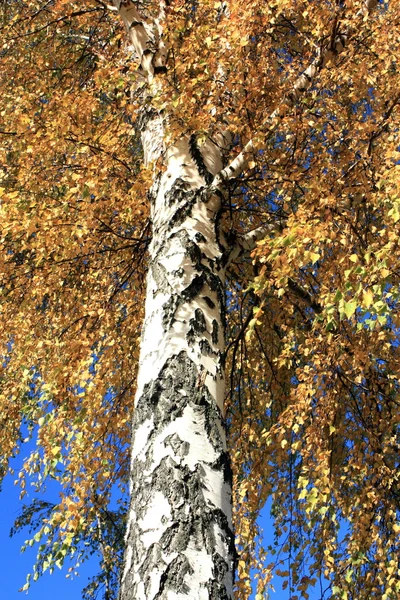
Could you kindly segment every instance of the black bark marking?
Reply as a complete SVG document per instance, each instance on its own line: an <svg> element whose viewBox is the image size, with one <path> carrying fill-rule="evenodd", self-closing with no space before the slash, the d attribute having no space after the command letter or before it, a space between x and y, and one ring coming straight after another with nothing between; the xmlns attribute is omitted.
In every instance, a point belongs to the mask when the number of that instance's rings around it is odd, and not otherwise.
<svg viewBox="0 0 400 600"><path fill-rule="evenodd" d="M193 570L185 556L179 556L171 561L166 570L161 576L160 585L160 590L155 597L155 600L162 599L163 590L171 590L187 594L191 593L189 587L184 583L183 578L187 573L192 574Z"/></svg>
<svg viewBox="0 0 400 600"><path fill-rule="evenodd" d="M211 336L212 338L212 342L216 345L218 344L219 338L219 327L218 323L216 319L213 319L212 324L212 332Z"/></svg>
<svg viewBox="0 0 400 600"><path fill-rule="evenodd" d="M197 143L196 134L191 134L189 141L189 150L191 157L195 164L199 173L204 179L207 185L211 184L213 180L213 176L208 170L206 166L201 152Z"/></svg>
<svg viewBox="0 0 400 600"><path fill-rule="evenodd" d="M194 318L189 319L189 329L186 336L189 344L193 344L197 337L201 336L206 330L206 322L204 314L199 308L195 308Z"/></svg>
<svg viewBox="0 0 400 600"><path fill-rule="evenodd" d="M152 120L158 118L159 114L155 109L150 107L146 107L146 108L142 110L139 114L135 124L135 129L137 132L144 131L147 127L148 123ZM148 198L149 196L150 202L153 196L150 192ZM161 177L158 178L161 179Z"/></svg>
<svg viewBox="0 0 400 600"><path fill-rule="evenodd" d="M165 331L170 328L173 324L175 320L175 315L176 311L181 303L178 295L171 295L170 299L165 303L164 303L162 308L163 312L162 317L162 324Z"/></svg>
<svg viewBox="0 0 400 600"><path fill-rule="evenodd" d="M223 583L227 572L229 567L225 560L217 553L213 553L214 575L214 579L208 583L207 587L209 594L209 598L217 598L220 600L229 600L224 583Z"/></svg>
<svg viewBox="0 0 400 600"><path fill-rule="evenodd" d="M201 266L202 262L203 255L199 246L190 240L189 240L188 236L186 232L181 232L180 238L184 237L185 239L181 241L184 245L187 254L191 260L194 265L198 268Z"/></svg>
<svg viewBox="0 0 400 600"><path fill-rule="evenodd" d="M203 296L203 298L208 306L209 308L214 309L215 307L215 303L207 296Z"/></svg>
<svg viewBox="0 0 400 600"><path fill-rule="evenodd" d="M165 194L165 201L167 206L176 207L175 212L169 216L168 223L168 231L183 224L188 217L191 216L194 206L197 202L202 200L205 193L202 188L194 190L190 188L190 185L181 178L177 178L169 190ZM157 189L155 188L151 195L153 203L157 195ZM165 242L164 233L160 239L160 248L162 248ZM158 229L154 229L154 234L158 233Z"/></svg>
<svg viewBox="0 0 400 600"><path fill-rule="evenodd" d="M202 233L198 232L197 232L194 237L195 241L199 243L205 243L207 241L205 237Z"/></svg>
<svg viewBox="0 0 400 600"><path fill-rule="evenodd" d="M205 281L204 274L198 275L197 273L189 285L181 292L182 299L182 303L190 301L197 297L203 288Z"/></svg>
<svg viewBox="0 0 400 600"><path fill-rule="evenodd" d="M211 346L207 339L203 339L199 341L200 348L203 355L210 355L215 354L213 355L218 356L219 353L215 352L214 351Z"/></svg>
<svg viewBox="0 0 400 600"><path fill-rule="evenodd" d="M229 452L224 451L220 455L216 462L212 465L218 470L222 470L224 474L224 481L228 483L232 482L233 474L229 456Z"/></svg>
<svg viewBox="0 0 400 600"><path fill-rule="evenodd" d="M172 271L172 275L176 276L177 277L182 277L184 274L184 270L181 266L180 268L174 271Z"/></svg>
<svg viewBox="0 0 400 600"><path fill-rule="evenodd" d="M189 446L188 442L182 441L179 436L179 435L175 433L165 438L165 445L169 445L173 450L175 454L182 457L186 456L189 452Z"/></svg>
<svg viewBox="0 0 400 600"><path fill-rule="evenodd" d="M154 69L154 73L155 75L159 74L163 74L167 73L167 67L162 65L160 66L155 66Z"/></svg>

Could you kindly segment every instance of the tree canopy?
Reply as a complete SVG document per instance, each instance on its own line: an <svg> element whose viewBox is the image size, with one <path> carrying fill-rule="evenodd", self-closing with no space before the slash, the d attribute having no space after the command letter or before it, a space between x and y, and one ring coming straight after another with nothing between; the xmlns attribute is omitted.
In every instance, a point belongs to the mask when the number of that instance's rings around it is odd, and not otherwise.
<svg viewBox="0 0 400 600"><path fill-rule="evenodd" d="M102 572L86 595L104 583L106 599L114 598L127 489L131 420L144 300L147 249L152 233L146 196L156 165L143 165L137 115L145 97L149 110L163 112L171 146L184 136L196 134L199 145L222 130L233 137L218 184L225 189L220 225L232 239L250 231L264 231L251 255L239 256L230 266L227 290L227 417L234 482L234 508L238 555L236 598L248 599L253 585L261 600L275 574L284 578L292 599L308 597L308 587L321 583L321 598L396 599L400 591L399 555L400 295L399 52L400 2L284 0L165 2L164 35L168 69L160 68L151 83L146 82L116 9L101 0L6 0L1 7L0 215L1 473L7 473L11 457L24 450L24 442L32 436L37 443L18 476L22 499L31 482L40 493L49 477L60 482L60 503L51 506L41 498L25 506L17 527L31 524L38 547L37 575L74 555L79 561L95 548L102 554ZM256 520L267 499L271 498L277 538L264 542ZM154 1L142 3L150 15Z"/></svg>

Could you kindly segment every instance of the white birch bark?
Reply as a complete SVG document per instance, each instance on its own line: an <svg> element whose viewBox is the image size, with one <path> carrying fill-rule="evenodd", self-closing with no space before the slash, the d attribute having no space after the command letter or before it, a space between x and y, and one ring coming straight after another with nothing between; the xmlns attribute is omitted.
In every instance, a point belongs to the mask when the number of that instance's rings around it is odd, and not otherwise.
<svg viewBox="0 0 400 600"><path fill-rule="evenodd" d="M163 162L163 169L155 173L150 196L153 238L149 252L145 317L143 328L133 430L131 469L131 502L127 517L126 550L120 585L120 600L230 600L233 594L234 548L231 508L231 477L223 417L225 386L224 366L225 270L227 251L219 226L220 198L206 191L207 185L222 168L220 146L209 140L200 148L194 135L180 141L172 147L165 149L162 115L150 111L140 116L144 159L147 164ZM163 68L165 51L162 41L163 3L159 15L150 15L129 1L120 2L116 0L115 4L125 24L130 43L150 86L158 69Z"/></svg>
<svg viewBox="0 0 400 600"><path fill-rule="evenodd" d="M162 599L232 599L233 556L234 548L231 514L231 478L223 423L224 375L224 247L219 243L218 222L218 203L208 199L201 186L185 181L184 166L174 172L168 168L152 197L154 224L147 282L146 315L144 322L134 423L131 474L131 506L128 514L126 559L121 582L121 600ZM190 155L182 155L185 165L191 162Z"/></svg>

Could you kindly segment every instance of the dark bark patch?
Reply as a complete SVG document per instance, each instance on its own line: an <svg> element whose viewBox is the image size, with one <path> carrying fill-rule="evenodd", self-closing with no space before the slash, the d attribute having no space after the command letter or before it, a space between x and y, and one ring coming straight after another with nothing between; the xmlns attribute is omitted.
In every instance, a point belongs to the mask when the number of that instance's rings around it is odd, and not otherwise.
<svg viewBox="0 0 400 600"><path fill-rule="evenodd" d="M213 318L212 325L212 334L211 332L212 342L216 345L217 345L219 341L219 327L218 322L214 319Z"/></svg>
<svg viewBox="0 0 400 600"><path fill-rule="evenodd" d="M164 563L162 558L160 544L153 544L147 549L145 558L143 562L139 571L143 580L146 589L150 588L151 582L150 578L147 576L147 572L151 571L154 565L155 564L159 564L161 569Z"/></svg>
<svg viewBox="0 0 400 600"><path fill-rule="evenodd" d="M227 483L232 484L232 478L233 476L228 452L222 452L219 456L217 460L213 465L213 468L217 469L222 471L224 475L224 481Z"/></svg>
<svg viewBox="0 0 400 600"><path fill-rule="evenodd" d="M197 232L194 237L197 243L205 243L207 241L205 237L201 232Z"/></svg>
<svg viewBox="0 0 400 600"><path fill-rule="evenodd" d="M165 195L166 201L169 206L179 205L179 208L173 217L172 226L176 225L180 220L178 213L185 218L190 215L196 196L196 191L191 190L189 184L181 178L177 178L171 187L169 191L167 191Z"/></svg>
<svg viewBox="0 0 400 600"><path fill-rule="evenodd" d="M182 441L178 434L172 434L165 438L165 446L169 445L173 450L174 454L182 457L186 456L189 452L189 445L187 441Z"/></svg>
<svg viewBox="0 0 400 600"><path fill-rule="evenodd" d="M181 294L182 298L181 302L186 302L192 300L202 291L204 284L204 276L198 274L194 276L194 277L189 285L183 290Z"/></svg>
<svg viewBox="0 0 400 600"><path fill-rule="evenodd" d="M184 247L186 248L186 253L190 258L194 266L198 269L201 264L202 258L203 256L201 251L198 245L191 241L189 239L185 231L185 237L187 238L185 241Z"/></svg>
<svg viewBox="0 0 400 600"><path fill-rule="evenodd" d="M204 179L207 185L210 185L213 180L213 176L208 170L206 166L200 149L197 143L196 134L191 134L189 141L189 149L191 157L196 166L199 173Z"/></svg>
<svg viewBox="0 0 400 600"><path fill-rule="evenodd" d="M205 301L209 308L214 309L215 307L215 303L207 296L203 296L204 301Z"/></svg>
<svg viewBox="0 0 400 600"><path fill-rule="evenodd" d="M175 320L175 314L177 309L181 303L179 297L176 295L171 295L168 301L164 304L162 308L163 312L162 317L162 324L165 331L170 328L173 324Z"/></svg>
<svg viewBox="0 0 400 600"><path fill-rule="evenodd" d="M187 335L187 339L189 344L193 344L197 337L201 336L206 330L206 322L204 314L200 308L195 309L194 317L189 320L189 329Z"/></svg>
<svg viewBox="0 0 400 600"><path fill-rule="evenodd" d="M214 352L210 344L207 339L201 339L199 343L202 355L209 355L213 354L217 355L218 354Z"/></svg>
<svg viewBox="0 0 400 600"><path fill-rule="evenodd" d="M191 574L194 572L187 559L185 556L180 555L173 559L162 575L160 581L160 590L154 598L154 600L161 600L164 596L163 592L169 590L173 590L179 593L189 594L190 590L188 586L184 581L185 574Z"/></svg>
<svg viewBox="0 0 400 600"><path fill-rule="evenodd" d="M155 425L155 429L161 425L175 419L182 414L182 412L187 403L187 396L191 395L196 386L197 376L197 369L194 364L187 356L185 352L182 352L177 355L170 358L165 363L157 378L150 382L144 386L143 393L138 402L135 411L135 429L142 423L153 416Z"/></svg>
<svg viewBox="0 0 400 600"><path fill-rule="evenodd" d="M181 266L180 268L174 271L172 271L172 275L174 276L181 277L184 275L184 270Z"/></svg>
<svg viewBox="0 0 400 600"><path fill-rule="evenodd" d="M209 582L208 586L209 594L209 599L228 600L224 583L226 575L229 570L229 566L224 558L217 553L213 553L214 574L213 572L214 577L213 581Z"/></svg>
<svg viewBox="0 0 400 600"><path fill-rule="evenodd" d="M154 69L154 74L163 74L167 73L167 67L162 65L160 66L155 66Z"/></svg>

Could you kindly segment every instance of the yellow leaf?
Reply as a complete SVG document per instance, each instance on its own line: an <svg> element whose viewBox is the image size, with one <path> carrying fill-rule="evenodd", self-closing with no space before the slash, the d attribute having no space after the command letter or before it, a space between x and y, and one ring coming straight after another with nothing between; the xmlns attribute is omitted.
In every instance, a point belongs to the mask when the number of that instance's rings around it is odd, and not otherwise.
<svg viewBox="0 0 400 600"><path fill-rule="evenodd" d="M322 256L318 253L310 252L310 257L313 264L317 262L320 258Z"/></svg>
<svg viewBox="0 0 400 600"><path fill-rule="evenodd" d="M373 302L374 295L372 291L371 290L367 290L363 292L363 298L362 303L364 307L369 308Z"/></svg>

